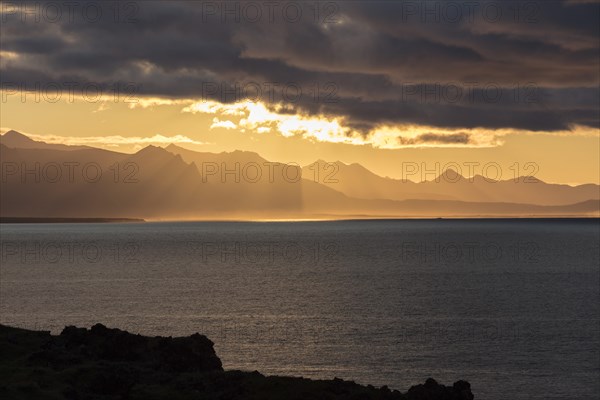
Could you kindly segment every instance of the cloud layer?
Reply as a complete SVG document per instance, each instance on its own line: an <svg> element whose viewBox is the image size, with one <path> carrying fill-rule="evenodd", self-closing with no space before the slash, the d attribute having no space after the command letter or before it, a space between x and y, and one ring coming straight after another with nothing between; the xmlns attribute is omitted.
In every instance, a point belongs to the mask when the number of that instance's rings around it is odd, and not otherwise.
<svg viewBox="0 0 600 400"><path fill-rule="evenodd" d="M533 131L565 131L577 126L599 128L600 45L598 39L600 4L596 1L460 1L452 2L388 1L316 2L255 2L158 1L144 2L74 2L72 8L38 1L2 4L1 50L2 86L6 95L20 89L46 91L59 90L86 91L90 84L104 92L155 98L208 100L232 105L249 98L282 115L298 115L339 122L349 142L374 135L382 127L416 125L448 130L448 134L425 132L410 138L398 138L406 144L472 145L469 129L509 129ZM214 120L214 127L233 129L233 123L223 118Z"/></svg>

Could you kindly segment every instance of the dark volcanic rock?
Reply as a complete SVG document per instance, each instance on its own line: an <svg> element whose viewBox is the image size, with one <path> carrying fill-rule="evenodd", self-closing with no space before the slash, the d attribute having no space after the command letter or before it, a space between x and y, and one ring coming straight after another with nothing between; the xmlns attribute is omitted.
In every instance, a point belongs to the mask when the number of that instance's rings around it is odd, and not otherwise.
<svg viewBox="0 0 600 400"><path fill-rule="evenodd" d="M89 331L84 328L66 327L57 339L56 344L75 354L96 360L117 361L147 364L155 369L162 369L181 372L222 370L222 365L213 348L214 343L204 336L197 333L189 337L173 338L160 337L152 338L136 335L117 329L110 329L100 324L96 324Z"/></svg>
<svg viewBox="0 0 600 400"><path fill-rule="evenodd" d="M187 337L145 337L97 324L90 329L66 327L59 336L51 336L49 332L35 332L0 325L0 399L92 399L101 400L124 399L139 400L178 399L272 399L299 400L318 399L371 400L473 400L469 382L459 381L449 388L429 378L423 385L413 386L406 394L384 387L363 386L339 379L323 380L273 376L266 377L257 372L224 371L221 362L214 352L213 344L207 337L197 334Z"/></svg>
<svg viewBox="0 0 600 400"><path fill-rule="evenodd" d="M474 397L471 391L469 383L461 380L454 383L453 387L448 387L438 384L434 379L430 378L426 380L425 384L421 384L411 387L406 395L409 400L469 400L473 400Z"/></svg>

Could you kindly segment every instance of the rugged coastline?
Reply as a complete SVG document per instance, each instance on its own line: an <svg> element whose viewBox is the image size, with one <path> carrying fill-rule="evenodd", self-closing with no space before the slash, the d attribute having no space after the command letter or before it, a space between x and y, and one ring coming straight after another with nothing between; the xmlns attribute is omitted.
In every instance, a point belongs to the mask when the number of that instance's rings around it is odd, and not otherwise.
<svg viewBox="0 0 600 400"><path fill-rule="evenodd" d="M98 324L89 329L68 326L56 337L45 331L33 331L0 325L0 398L7 399L195 399L366 399L431 400L473 400L469 382L459 381L448 387L429 379L423 384L414 386L404 393L384 387L364 386L340 379L320 380L262 375L258 372L226 371L215 353L212 342L206 337L197 333L188 337L144 337Z"/></svg>

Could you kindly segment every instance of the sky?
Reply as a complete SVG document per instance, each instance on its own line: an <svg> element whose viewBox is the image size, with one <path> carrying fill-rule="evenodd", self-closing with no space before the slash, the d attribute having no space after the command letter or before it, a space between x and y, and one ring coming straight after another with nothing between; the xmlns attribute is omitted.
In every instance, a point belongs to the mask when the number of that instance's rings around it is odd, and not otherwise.
<svg viewBox="0 0 600 400"><path fill-rule="evenodd" d="M424 170L434 170L450 163L464 167L463 174L479 173L491 163L500 166L504 179L531 174L544 181L566 183L600 183L600 2L596 1L399 1L291 2L134 1L128 2L0 2L1 131L14 129L45 141L89 145L132 153L149 144L164 146L173 143L199 151L251 150L270 160L306 164L318 159L359 163L382 176L401 177L404 165L417 163Z"/></svg>

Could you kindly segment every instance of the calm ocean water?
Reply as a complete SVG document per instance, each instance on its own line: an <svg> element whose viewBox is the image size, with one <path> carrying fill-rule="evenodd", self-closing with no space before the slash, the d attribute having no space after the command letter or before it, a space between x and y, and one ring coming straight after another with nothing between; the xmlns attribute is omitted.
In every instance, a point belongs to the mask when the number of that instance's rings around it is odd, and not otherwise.
<svg viewBox="0 0 600 400"><path fill-rule="evenodd" d="M600 229L599 220L471 220L353 221L285 223L193 223L1 225L0 323L59 332L66 325L90 326L96 322L147 335L188 335L197 331L211 337L226 369L260 370L264 373L329 379L335 377L405 390L431 376L447 385L461 378L470 381L477 399L593 399L600 394Z"/></svg>

